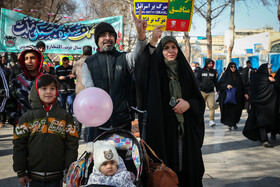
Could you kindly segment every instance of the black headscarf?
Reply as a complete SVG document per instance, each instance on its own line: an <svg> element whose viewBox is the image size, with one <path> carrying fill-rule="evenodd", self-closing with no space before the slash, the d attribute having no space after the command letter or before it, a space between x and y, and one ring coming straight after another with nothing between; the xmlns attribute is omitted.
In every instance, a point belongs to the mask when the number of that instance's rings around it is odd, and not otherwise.
<svg viewBox="0 0 280 187"><path fill-rule="evenodd" d="M223 75L219 81L219 88L222 94L224 93L225 95L225 91L227 87L227 85L232 85L230 86L236 87L236 99L239 100L241 96L241 98L243 98L244 92L243 84L241 76L237 69L236 70L235 72L232 72L230 69L231 66L236 66L236 64L234 62L230 62L227 67ZM221 93L220 96L222 96Z"/></svg>
<svg viewBox="0 0 280 187"><path fill-rule="evenodd" d="M167 75L165 61L164 63L163 48L165 42L175 40L175 38L169 40L166 36L159 43L153 54L150 54L150 48L148 45L139 58L135 68L137 99L137 105L142 109L146 109L148 112L147 123L147 134L146 141L154 150L159 157L172 169L179 175L178 151L178 122L172 108L169 104L170 97L169 88L169 79ZM201 147L203 143L204 135L204 116L205 104L200 92L195 82L195 78L190 66L180 48L178 46L178 53L177 57L179 78L182 94L182 98L190 103L190 109L184 113L184 126L185 132L182 140L183 142L183 169L182 174L184 179L179 176L180 185L187 186L202 186L201 180L204 172L203 162L201 152ZM140 130L142 120L140 116Z"/></svg>
<svg viewBox="0 0 280 187"><path fill-rule="evenodd" d="M256 73L251 76L251 102L254 103L261 103L268 102L269 100L275 92L274 90L275 88L276 87L272 86L273 83L269 81L269 75L268 68L268 64L262 64L259 68Z"/></svg>
<svg viewBox="0 0 280 187"><path fill-rule="evenodd" d="M250 85L251 93L251 104L252 108L246 121L243 133L248 139L256 141L260 139L259 128L266 128L267 132L268 133L276 129L277 107L277 100L275 83L270 81L269 79L268 64L262 64L259 68L256 73L251 76L251 87Z"/></svg>

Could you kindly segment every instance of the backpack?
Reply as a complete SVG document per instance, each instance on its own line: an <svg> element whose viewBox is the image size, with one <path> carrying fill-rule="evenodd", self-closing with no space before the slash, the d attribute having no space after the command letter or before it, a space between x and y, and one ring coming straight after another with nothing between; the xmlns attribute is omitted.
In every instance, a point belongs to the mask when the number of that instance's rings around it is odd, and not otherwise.
<svg viewBox="0 0 280 187"><path fill-rule="evenodd" d="M65 179L66 187L79 187L79 186L87 183L89 175L90 172L91 174L91 171L89 171L90 167L88 167L92 164L93 160L93 156L91 152L89 152L85 151L79 159L71 164L65 177Z"/></svg>

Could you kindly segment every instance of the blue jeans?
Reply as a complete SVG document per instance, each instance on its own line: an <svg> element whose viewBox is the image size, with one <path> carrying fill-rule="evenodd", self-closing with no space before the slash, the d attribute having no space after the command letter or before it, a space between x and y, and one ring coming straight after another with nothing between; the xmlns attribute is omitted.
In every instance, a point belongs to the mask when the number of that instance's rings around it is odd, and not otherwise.
<svg viewBox="0 0 280 187"><path fill-rule="evenodd" d="M61 107L66 110L66 101L68 106L68 111L71 116L73 113L73 104L75 97L75 93L63 94L59 93L59 96L61 100Z"/></svg>

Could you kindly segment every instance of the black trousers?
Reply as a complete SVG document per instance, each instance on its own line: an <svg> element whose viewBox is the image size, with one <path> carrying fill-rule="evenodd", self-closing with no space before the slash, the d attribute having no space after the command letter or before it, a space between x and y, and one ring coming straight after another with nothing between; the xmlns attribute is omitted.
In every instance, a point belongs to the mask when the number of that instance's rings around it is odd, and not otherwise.
<svg viewBox="0 0 280 187"><path fill-rule="evenodd" d="M62 187L63 184L62 179L60 179L58 180L45 182L41 181L37 181L33 180L29 183L29 187Z"/></svg>
<svg viewBox="0 0 280 187"><path fill-rule="evenodd" d="M6 120L6 114L7 113L4 112L0 113L0 123L1 123L5 124Z"/></svg>

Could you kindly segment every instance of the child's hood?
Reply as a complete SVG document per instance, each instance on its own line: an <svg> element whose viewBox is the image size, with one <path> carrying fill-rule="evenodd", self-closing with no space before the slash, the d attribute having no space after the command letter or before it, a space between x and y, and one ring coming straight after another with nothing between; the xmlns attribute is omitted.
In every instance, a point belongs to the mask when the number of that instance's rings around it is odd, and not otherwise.
<svg viewBox="0 0 280 187"><path fill-rule="evenodd" d="M40 76L35 80L35 81L30 91L28 98L30 103L32 107L32 109L37 109L42 108L43 104L40 98L39 97L39 92L37 87L37 83L38 79L42 76L44 76L44 74ZM59 104L57 100L58 91L58 87L56 93L56 98L52 103L52 105L56 107L60 105Z"/></svg>
<svg viewBox="0 0 280 187"><path fill-rule="evenodd" d="M34 51L37 55L38 53L39 59L38 57L39 62L37 63L39 63L39 67L38 72L36 76L37 77L42 73L43 69L43 55L36 47L32 46L27 46L29 47L25 47L20 54L19 59L19 63L23 69L24 70L24 74L28 76L29 78L30 76L30 74L25 65L25 58L24 56L27 51Z"/></svg>

